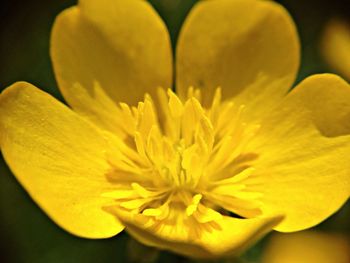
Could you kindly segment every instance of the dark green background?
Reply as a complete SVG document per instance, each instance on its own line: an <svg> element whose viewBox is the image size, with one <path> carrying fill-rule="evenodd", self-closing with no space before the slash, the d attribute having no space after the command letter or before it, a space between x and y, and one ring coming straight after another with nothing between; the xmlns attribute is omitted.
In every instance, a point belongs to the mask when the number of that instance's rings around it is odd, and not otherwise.
<svg viewBox="0 0 350 263"><path fill-rule="evenodd" d="M17 182L2 159L0 163L0 262L63 262L128 262L127 248L128 236L124 233L107 240L87 240L74 237L59 228L41 211ZM75 1L65 0L52 0L48 1L32 0L8 0L1 2L0 17L0 90L18 80L28 81L58 98L62 99L55 82L49 56L49 42L50 30L55 17L63 9L75 4ZM346 18L350 18L350 0L336 1L307 0L303 1L285 0L280 2L289 10L296 22L300 33L302 48L302 63L298 81L311 74L331 71L322 60L318 51L320 34L325 22L333 15L341 15ZM192 6L197 1L191 0L152 0L151 2L165 21L169 29L174 47L181 24ZM331 232L336 231L350 234L350 209L349 204L317 228ZM243 255L244 262L258 262L267 237ZM187 262L184 258L168 253L162 252L157 262Z"/></svg>

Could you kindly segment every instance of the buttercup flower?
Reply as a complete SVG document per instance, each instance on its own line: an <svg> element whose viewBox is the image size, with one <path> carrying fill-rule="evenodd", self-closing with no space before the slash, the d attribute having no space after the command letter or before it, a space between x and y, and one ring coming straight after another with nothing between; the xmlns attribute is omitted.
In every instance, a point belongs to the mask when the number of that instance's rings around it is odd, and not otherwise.
<svg viewBox="0 0 350 263"><path fill-rule="evenodd" d="M263 254L262 263L336 263L350 263L350 243L348 238L340 234L319 232L310 230L289 234L274 234L268 244Z"/></svg>
<svg viewBox="0 0 350 263"><path fill-rule="evenodd" d="M322 54L327 63L335 70L341 74L350 81L350 24L343 20L339 18L334 18L326 24L322 37L321 48Z"/></svg>
<svg viewBox="0 0 350 263"><path fill-rule="evenodd" d="M0 129L2 154L16 177L42 209L60 226L75 235L88 238L106 238L116 235L124 229L141 243L193 257L214 257L238 253L269 231L293 232L314 226L338 210L350 196L350 86L336 75L327 74L311 76L299 84L292 92L287 93L295 79L299 63L299 44L294 24L285 9L272 1L246 0L219 0L201 1L192 9L184 24L177 43L175 60L176 78L174 82L176 93L169 89L173 84L173 68L171 47L166 27L148 2L140 0L81 0L78 5L63 11L57 18L52 31L51 54L58 85L70 108L26 82L15 83L2 93L0 99Z"/></svg>

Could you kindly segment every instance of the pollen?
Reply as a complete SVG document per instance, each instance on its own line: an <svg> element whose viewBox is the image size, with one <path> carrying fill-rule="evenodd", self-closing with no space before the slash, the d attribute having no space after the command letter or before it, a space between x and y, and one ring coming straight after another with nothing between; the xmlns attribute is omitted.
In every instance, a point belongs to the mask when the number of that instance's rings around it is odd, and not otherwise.
<svg viewBox="0 0 350 263"><path fill-rule="evenodd" d="M251 190L249 186L249 179L254 176L255 170L253 165L254 153L246 152L246 146L259 130L259 124L245 122L245 105L237 105L230 101L221 101L221 89L217 88L210 107L204 107L201 103L201 91L189 87L187 98L182 100L171 90L158 89L157 101L147 94L144 100L135 107L120 103L118 115L124 135L123 139L115 139L118 147L107 156L112 168L107 177L113 184L114 190L102 195L113 199L116 207L136 216L142 216L149 220L150 225L177 220L187 220L196 224L205 225L219 220L224 216L237 216L248 218L257 216L260 212L259 207L261 194Z"/></svg>

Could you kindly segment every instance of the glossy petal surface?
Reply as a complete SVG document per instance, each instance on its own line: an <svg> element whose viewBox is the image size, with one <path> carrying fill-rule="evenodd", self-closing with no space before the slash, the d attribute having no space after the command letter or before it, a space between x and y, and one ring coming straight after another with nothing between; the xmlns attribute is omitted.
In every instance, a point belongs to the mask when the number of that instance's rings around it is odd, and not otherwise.
<svg viewBox="0 0 350 263"><path fill-rule="evenodd" d="M284 214L286 219L274 229L284 232L296 231L311 227L321 222L339 209L348 198L350 193L350 135L350 126L348 125L350 117L350 85L335 75L325 74L309 77L296 87L267 118L263 120L261 128L257 135L250 145L248 151L254 151L259 154L254 167L256 171L255 176L250 182L254 190L262 193L261 208L264 214Z"/></svg>
<svg viewBox="0 0 350 263"><path fill-rule="evenodd" d="M114 211L125 225L128 232L142 243L164 249L170 250L190 257L203 258L213 258L225 255L236 255L240 253L250 246L269 231L282 220L280 216L267 218L239 219L225 216L220 220L205 225L191 224L191 222L182 212L176 212L176 217L164 224L157 226L151 226L147 225L148 218L141 215L134 216L131 214L116 210Z"/></svg>
<svg viewBox="0 0 350 263"><path fill-rule="evenodd" d="M75 110L106 129L114 131L118 121L112 117L116 110L115 103L124 102L135 105L139 101L143 99L145 93L153 93L160 86L168 89L172 84L172 57L169 37L165 25L147 1L133 0L128 1L118 0L110 0L98 1L82 0L77 6L64 10L57 18L53 28L51 42L51 55L55 73L60 89L68 103Z"/></svg>
<svg viewBox="0 0 350 263"><path fill-rule="evenodd" d="M297 34L294 24L286 10L279 5L271 1L237 0L217 0L215 1L201 1L193 8L185 22L179 37L176 54L177 84L177 90L180 96L184 96L189 85L202 89L204 96L204 104L208 104L212 98L214 91L218 86L222 87L224 99L239 95L240 104L253 105L254 111L250 114L260 116L280 99L291 86L295 78L299 62L299 46Z"/></svg>
<svg viewBox="0 0 350 263"><path fill-rule="evenodd" d="M60 226L71 233L82 237L95 238L103 238L112 236L118 233L124 228L116 218L102 210L102 206L108 204L108 200L100 196L103 191L110 190L111 186L106 179L105 174L111 169L105 158L106 143L100 133L91 125L58 101L28 83L21 82L13 85L5 90L0 97L0 118L1 150L4 157L15 176L41 208Z"/></svg>

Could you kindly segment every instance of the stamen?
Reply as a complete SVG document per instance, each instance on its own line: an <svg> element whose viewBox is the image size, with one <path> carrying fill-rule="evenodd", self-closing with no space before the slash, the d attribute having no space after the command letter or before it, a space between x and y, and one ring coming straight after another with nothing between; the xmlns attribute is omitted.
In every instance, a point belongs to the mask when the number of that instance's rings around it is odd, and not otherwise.
<svg viewBox="0 0 350 263"><path fill-rule="evenodd" d="M131 107L124 103L119 104L118 122L122 123L119 129L125 132L122 140L112 136L108 138L111 144L115 146L115 150L108 153L109 162L113 168L107 176L116 184L116 190L105 193L101 196L114 199L120 209L125 209L142 217L148 218L147 225L156 225L163 220L174 220L178 222L185 220L194 220L206 229L211 223L222 219L223 215L219 211L226 210L244 217L251 217L259 215L261 193L254 192L248 185L255 171L253 159L241 158L250 154L246 152L247 146L259 130L259 125L246 122L245 105L237 105L230 101L222 101L221 87L216 89L210 108L204 108L201 104L201 91L192 87L188 89L188 98L183 101L171 90L158 89L158 93L161 115L157 110L151 97L147 93L143 102L139 102L137 107ZM180 212L182 216L175 216Z"/></svg>
<svg viewBox="0 0 350 263"><path fill-rule="evenodd" d="M222 219L222 215L218 212L210 208L208 208L202 205L200 205L198 206L199 210L199 213L196 214L196 219L201 223L207 223L213 221L217 221Z"/></svg>
<svg viewBox="0 0 350 263"><path fill-rule="evenodd" d="M191 216L197 209L201 199L202 199L202 195L200 194L196 194L192 199L192 203L186 208L186 212L187 216Z"/></svg>
<svg viewBox="0 0 350 263"><path fill-rule="evenodd" d="M151 196L150 192L148 191L139 184L134 182L134 183L131 184L132 189L141 197L143 198L147 198Z"/></svg>
<svg viewBox="0 0 350 263"><path fill-rule="evenodd" d="M172 116L172 117L176 118L180 118L183 114L184 107L182 103L178 97L169 89L168 90L169 102L169 106L170 112Z"/></svg>

